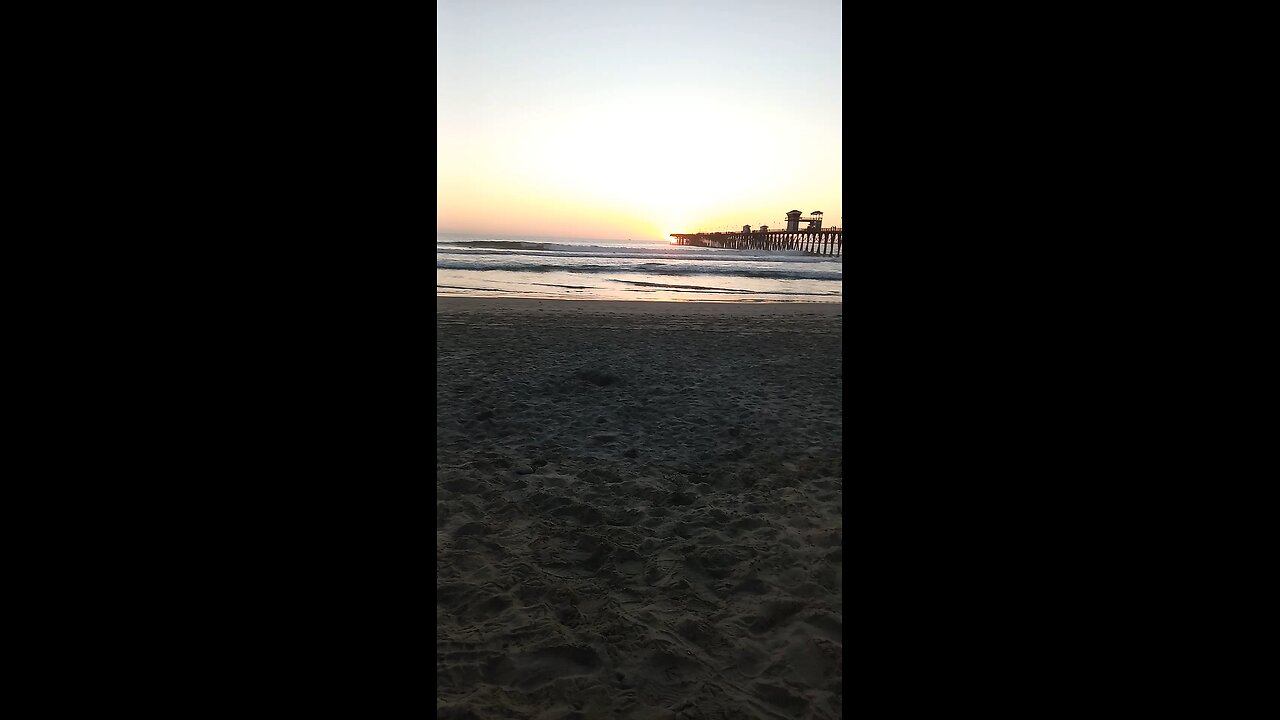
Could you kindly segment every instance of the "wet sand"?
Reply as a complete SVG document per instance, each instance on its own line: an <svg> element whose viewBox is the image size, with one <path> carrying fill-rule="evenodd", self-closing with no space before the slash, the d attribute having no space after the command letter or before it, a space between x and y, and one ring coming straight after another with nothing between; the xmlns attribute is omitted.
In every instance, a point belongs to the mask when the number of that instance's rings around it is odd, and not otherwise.
<svg viewBox="0 0 1280 720"><path fill-rule="evenodd" d="M842 710L842 597L841 304L676 303L437 298L437 712L448 718L839 718Z"/></svg>

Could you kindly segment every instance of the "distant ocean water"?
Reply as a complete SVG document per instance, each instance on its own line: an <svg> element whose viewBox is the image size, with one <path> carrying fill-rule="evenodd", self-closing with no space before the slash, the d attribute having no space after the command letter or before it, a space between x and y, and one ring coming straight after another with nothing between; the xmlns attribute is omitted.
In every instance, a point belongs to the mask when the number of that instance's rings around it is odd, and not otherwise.
<svg viewBox="0 0 1280 720"><path fill-rule="evenodd" d="M842 302L842 258L821 257L798 252L776 252L692 247L647 240L601 240L515 236L437 234L437 295L450 296L746 302Z"/></svg>

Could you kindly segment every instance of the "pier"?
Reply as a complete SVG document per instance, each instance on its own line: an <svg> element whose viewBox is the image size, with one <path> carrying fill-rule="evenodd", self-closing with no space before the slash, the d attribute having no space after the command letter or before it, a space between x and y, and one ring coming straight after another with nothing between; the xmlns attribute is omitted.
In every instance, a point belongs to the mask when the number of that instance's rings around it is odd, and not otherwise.
<svg viewBox="0 0 1280 720"><path fill-rule="evenodd" d="M843 233L841 227L815 230L777 230L698 233L671 233L676 240L675 244L728 249L753 249L770 251L797 250L818 255L841 256Z"/></svg>

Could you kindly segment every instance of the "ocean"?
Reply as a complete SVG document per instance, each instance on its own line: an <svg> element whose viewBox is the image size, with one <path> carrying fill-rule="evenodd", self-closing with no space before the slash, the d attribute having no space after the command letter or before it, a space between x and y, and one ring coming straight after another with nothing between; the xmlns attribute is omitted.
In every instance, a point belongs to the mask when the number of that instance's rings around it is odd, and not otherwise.
<svg viewBox="0 0 1280 720"><path fill-rule="evenodd" d="M842 302L842 259L795 252L778 252L691 247L650 240L617 240L516 236L437 234L437 295L449 296L676 301L763 302Z"/></svg>

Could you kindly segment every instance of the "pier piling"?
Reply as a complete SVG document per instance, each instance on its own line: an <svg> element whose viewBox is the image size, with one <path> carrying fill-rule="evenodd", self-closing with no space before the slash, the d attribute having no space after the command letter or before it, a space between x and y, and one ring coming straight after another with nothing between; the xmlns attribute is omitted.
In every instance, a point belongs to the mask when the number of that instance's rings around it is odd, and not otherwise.
<svg viewBox="0 0 1280 720"><path fill-rule="evenodd" d="M821 230L793 232L782 230L746 232L742 231L705 233L672 233L671 237L676 238L676 244L694 246L731 249L760 249L768 251L789 250L795 249L817 255L838 257L842 255L842 228L829 228Z"/></svg>

